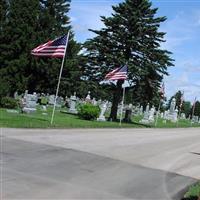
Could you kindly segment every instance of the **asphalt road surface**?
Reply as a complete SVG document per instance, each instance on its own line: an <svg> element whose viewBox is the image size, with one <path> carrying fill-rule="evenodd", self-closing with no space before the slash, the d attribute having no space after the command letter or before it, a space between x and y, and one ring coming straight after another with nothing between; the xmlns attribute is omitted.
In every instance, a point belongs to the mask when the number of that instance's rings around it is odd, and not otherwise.
<svg viewBox="0 0 200 200"><path fill-rule="evenodd" d="M44 130L36 129L1 129L1 157L0 161L1 169L1 185L0 200L17 199L55 199L118 199L159 200L180 199L187 187L200 179L200 129L92 129Z"/></svg>

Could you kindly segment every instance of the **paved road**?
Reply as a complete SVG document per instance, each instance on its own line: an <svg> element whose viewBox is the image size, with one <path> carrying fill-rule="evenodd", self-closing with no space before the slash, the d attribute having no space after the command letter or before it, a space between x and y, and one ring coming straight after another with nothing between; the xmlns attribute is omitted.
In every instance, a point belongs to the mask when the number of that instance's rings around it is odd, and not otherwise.
<svg viewBox="0 0 200 200"><path fill-rule="evenodd" d="M110 199L160 200L179 199L186 187L200 179L200 129L95 129L41 130L37 129L33 130L25 129L1 129L1 169L3 169L1 176L1 198L6 200L11 199Z"/></svg>

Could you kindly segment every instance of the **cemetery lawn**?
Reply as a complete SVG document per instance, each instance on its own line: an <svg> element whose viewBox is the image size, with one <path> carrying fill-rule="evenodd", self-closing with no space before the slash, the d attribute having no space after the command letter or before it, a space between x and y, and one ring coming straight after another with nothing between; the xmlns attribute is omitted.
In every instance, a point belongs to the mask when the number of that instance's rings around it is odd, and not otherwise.
<svg viewBox="0 0 200 200"><path fill-rule="evenodd" d="M29 114L17 113L8 113L6 109L0 109L0 127L19 128L117 128L119 127L119 123L113 122L107 122L89 121L80 119L78 116L64 113L61 113L58 109L55 113L54 121L53 125L50 124L51 118L52 109L48 107L47 115L41 114L44 112L37 109L36 113ZM125 128L144 127L143 125L131 124L129 124L123 123L121 127Z"/></svg>
<svg viewBox="0 0 200 200"><path fill-rule="evenodd" d="M19 128L120 128L119 123L115 122L107 122L89 121L80 119L78 116L64 113L61 113L60 110L56 110L53 125L50 124L52 110L51 106L47 111L45 116L43 111L38 108L36 112L31 114L17 113L13 113L7 112L7 109L0 109L0 127ZM196 127L200 127L200 124L195 124L191 125L191 123L187 120L180 120L179 123L173 123L171 122L163 123L163 120L159 119L158 121L157 128L162 128L191 127L191 126ZM147 125L143 125L138 122L142 119L141 115L133 118L133 123L122 123L121 129L122 128L136 128L155 127L155 125L153 124Z"/></svg>

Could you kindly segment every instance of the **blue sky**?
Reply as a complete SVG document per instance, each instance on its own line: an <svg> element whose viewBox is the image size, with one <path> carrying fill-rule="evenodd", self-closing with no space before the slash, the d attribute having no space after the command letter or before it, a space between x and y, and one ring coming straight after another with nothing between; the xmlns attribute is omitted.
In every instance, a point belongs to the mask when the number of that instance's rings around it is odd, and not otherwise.
<svg viewBox="0 0 200 200"><path fill-rule="evenodd" d="M153 0L153 7L159 7L158 15L163 16L167 16L167 21L163 23L160 29L168 34L165 36L166 42L162 47L174 53L172 56L175 60L175 67L168 68L171 76L165 77L166 92L167 98L174 94L178 90L184 90L185 94L185 99L193 101L196 96L200 100L200 0ZM100 20L100 16L107 16L111 15L112 11L111 5L115 5L122 1L120 0L72 0L70 15L76 39L80 42L84 42L85 40L94 36L88 29L100 29L103 25Z"/></svg>

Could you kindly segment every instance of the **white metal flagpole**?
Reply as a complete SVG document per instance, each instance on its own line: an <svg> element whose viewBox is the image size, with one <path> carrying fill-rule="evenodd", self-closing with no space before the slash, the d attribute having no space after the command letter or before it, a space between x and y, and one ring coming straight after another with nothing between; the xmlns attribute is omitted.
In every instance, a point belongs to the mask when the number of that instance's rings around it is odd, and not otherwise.
<svg viewBox="0 0 200 200"><path fill-rule="evenodd" d="M197 98L195 97L192 110L191 120L191 124L192 124L192 120L194 116L195 109L196 105L196 102Z"/></svg>
<svg viewBox="0 0 200 200"><path fill-rule="evenodd" d="M156 116L155 127L157 126L158 119L161 106L161 103L162 99L160 99L158 110L156 113Z"/></svg>
<svg viewBox="0 0 200 200"><path fill-rule="evenodd" d="M124 86L123 91L122 104L120 118L120 127L121 125L123 113L124 102L125 94L125 88Z"/></svg>
<svg viewBox="0 0 200 200"><path fill-rule="evenodd" d="M56 95L55 97L53 110L51 120L51 124L53 124L54 117L56 105L56 103L58 95L60 83L61 78L64 64L66 52L68 44L69 39L70 31L69 31L67 36L65 50L64 49L64 54L60 70L60 72L57 86Z"/></svg>

